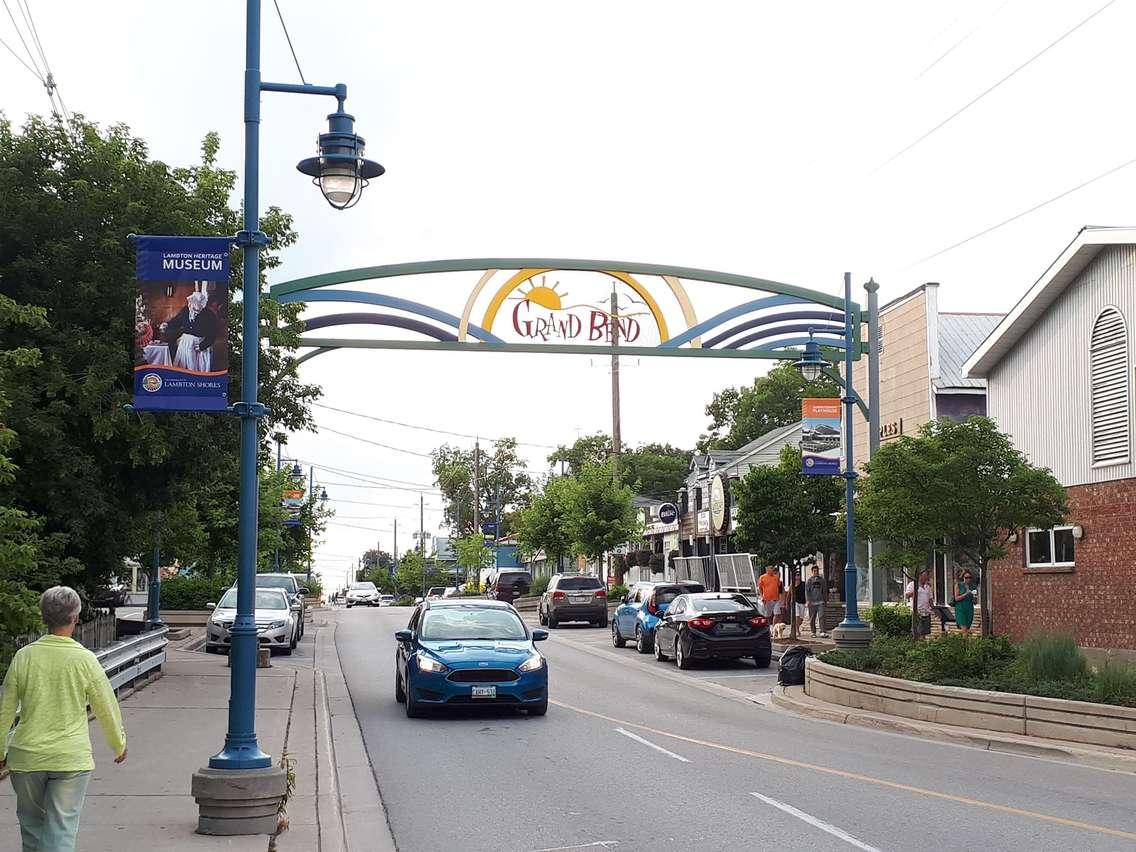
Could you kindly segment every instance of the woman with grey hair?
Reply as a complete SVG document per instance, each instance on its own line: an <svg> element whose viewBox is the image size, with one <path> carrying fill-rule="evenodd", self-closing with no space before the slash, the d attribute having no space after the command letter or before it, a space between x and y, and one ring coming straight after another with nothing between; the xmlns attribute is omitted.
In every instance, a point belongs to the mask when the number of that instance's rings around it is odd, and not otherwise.
<svg viewBox="0 0 1136 852"><path fill-rule="evenodd" d="M24 852L73 852L86 788L94 765L88 726L87 706L92 708L118 764L127 759L126 738L115 694L95 655L71 638L79 618L81 599L72 588L56 586L43 593L40 600L41 614L49 634L20 649L13 657L0 694L0 769L7 767L16 798ZM11 729L18 710L20 723Z"/></svg>

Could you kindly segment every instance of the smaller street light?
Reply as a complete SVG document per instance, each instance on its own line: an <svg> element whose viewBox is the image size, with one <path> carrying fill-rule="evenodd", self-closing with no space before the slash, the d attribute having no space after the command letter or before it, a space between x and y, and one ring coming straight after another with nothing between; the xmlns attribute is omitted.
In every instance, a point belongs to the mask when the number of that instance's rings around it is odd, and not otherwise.
<svg viewBox="0 0 1136 852"><path fill-rule="evenodd" d="M809 340L802 356L794 365L799 371L805 381L810 383L817 380L828 363L820 355L819 345L816 343L810 330Z"/></svg>
<svg viewBox="0 0 1136 852"><path fill-rule="evenodd" d="M386 169L380 164L364 157L365 140L354 132L354 117L344 112L341 99L337 111L328 115L329 131L320 135L318 143L319 155L302 160L297 167L299 171L312 177L315 184L319 186L324 197L333 208L341 210L352 207L359 199L370 179L383 175Z"/></svg>
<svg viewBox="0 0 1136 852"><path fill-rule="evenodd" d="M321 487L321 493L319 498L321 503L326 503L329 499L327 491L325 487Z"/></svg>

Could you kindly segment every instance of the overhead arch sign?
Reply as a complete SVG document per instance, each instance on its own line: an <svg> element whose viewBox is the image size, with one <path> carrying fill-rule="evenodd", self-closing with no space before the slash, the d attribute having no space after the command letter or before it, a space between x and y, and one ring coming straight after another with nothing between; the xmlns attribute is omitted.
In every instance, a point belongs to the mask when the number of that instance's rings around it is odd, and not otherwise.
<svg viewBox="0 0 1136 852"><path fill-rule="evenodd" d="M828 358L836 360L848 345L859 358L860 306L830 294L762 278L676 266L596 260L532 258L488 258L421 262L351 269L280 283L270 288L270 295L282 303L302 302L322 312L304 320L302 343L309 350L300 360L337 349L358 348L557 353L785 359L794 356L812 338ZM469 273L470 284L462 303L455 303L451 309L392 294L391 282L408 276ZM354 337L323 337L323 329L353 329ZM845 341L845 313L851 313L852 340ZM698 299L710 287L717 287L716 299ZM338 304L348 309L324 313L324 304ZM360 325L370 329L365 337L358 335ZM430 290L416 285L415 294Z"/></svg>

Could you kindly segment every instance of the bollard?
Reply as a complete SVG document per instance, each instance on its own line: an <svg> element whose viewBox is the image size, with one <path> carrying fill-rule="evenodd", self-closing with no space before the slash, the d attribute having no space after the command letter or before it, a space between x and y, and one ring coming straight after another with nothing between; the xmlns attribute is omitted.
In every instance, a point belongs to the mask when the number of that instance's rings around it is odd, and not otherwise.
<svg viewBox="0 0 1136 852"><path fill-rule="evenodd" d="M257 659L256 668L267 668L271 667L271 647L260 646L257 650ZM226 658L226 666L231 668L231 652Z"/></svg>

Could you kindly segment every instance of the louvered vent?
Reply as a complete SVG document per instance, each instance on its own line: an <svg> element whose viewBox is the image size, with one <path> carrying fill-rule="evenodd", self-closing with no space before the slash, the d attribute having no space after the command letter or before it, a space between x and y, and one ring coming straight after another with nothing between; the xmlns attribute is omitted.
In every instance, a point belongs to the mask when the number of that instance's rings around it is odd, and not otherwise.
<svg viewBox="0 0 1136 852"><path fill-rule="evenodd" d="M1092 407L1092 460L1094 464L1124 463L1129 460L1130 431L1127 333L1122 315L1114 308L1106 308L1098 317L1093 328L1090 347L1091 393Z"/></svg>

